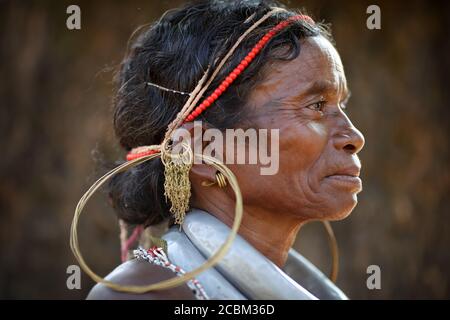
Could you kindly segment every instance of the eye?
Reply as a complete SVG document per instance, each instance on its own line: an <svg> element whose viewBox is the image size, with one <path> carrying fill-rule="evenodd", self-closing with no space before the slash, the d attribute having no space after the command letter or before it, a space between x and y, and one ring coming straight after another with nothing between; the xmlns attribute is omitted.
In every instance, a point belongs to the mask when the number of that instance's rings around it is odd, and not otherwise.
<svg viewBox="0 0 450 320"><path fill-rule="evenodd" d="M324 107L326 103L326 101L322 100L317 102L316 102L307 106L307 108L308 108L314 111L322 112Z"/></svg>

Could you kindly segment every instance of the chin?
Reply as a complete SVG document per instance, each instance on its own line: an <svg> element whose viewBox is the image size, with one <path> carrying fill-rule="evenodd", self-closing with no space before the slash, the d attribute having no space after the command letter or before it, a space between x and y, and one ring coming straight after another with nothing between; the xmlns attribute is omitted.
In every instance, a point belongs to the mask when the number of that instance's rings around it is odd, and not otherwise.
<svg viewBox="0 0 450 320"><path fill-rule="evenodd" d="M286 212L292 212L292 214L301 218L306 221L325 220L336 221L346 219L356 206L358 202L357 196L359 192L337 192L334 190L327 190L326 192L322 192L319 197L315 199L316 203L310 203L306 205L303 203L296 203L293 201L290 206L285 209ZM299 210L299 208L304 208L304 210Z"/></svg>
<svg viewBox="0 0 450 320"><path fill-rule="evenodd" d="M344 197L340 198L340 201L334 201L334 206L329 209L328 214L325 214L324 219L329 220L335 221L342 220L348 217L353 210L356 206L358 202L357 195L356 193L348 195Z"/></svg>

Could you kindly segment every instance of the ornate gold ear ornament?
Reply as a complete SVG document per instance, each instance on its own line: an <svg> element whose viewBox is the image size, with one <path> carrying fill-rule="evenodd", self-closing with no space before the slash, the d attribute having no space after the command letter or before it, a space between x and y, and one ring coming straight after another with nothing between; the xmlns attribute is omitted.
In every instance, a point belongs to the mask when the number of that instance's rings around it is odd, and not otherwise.
<svg viewBox="0 0 450 320"><path fill-rule="evenodd" d="M203 186L208 187L212 186L216 184L221 188L223 188L227 186L226 178L225 178L221 172L216 172L215 177L215 181L211 182L207 181L204 181L200 184Z"/></svg>
<svg viewBox="0 0 450 320"><path fill-rule="evenodd" d="M160 156L163 156L159 150L155 152L126 162L107 173L95 182L81 198L77 205L71 227L70 246L81 268L96 282L101 283L110 288L120 292L143 293L156 290L172 288L180 285L192 279L204 271L214 266L225 256L237 234L243 215L243 206L242 197L236 177L227 166L215 158L200 154L193 155L222 173L229 183L235 195L236 200L235 205L235 216L231 230L225 242L214 255L209 258L205 263L196 269L186 273L184 275L159 282L154 284L142 285L122 285L105 279L94 272L88 265L80 252L77 229L80 216L85 206L94 193L114 176L119 173Z"/></svg>

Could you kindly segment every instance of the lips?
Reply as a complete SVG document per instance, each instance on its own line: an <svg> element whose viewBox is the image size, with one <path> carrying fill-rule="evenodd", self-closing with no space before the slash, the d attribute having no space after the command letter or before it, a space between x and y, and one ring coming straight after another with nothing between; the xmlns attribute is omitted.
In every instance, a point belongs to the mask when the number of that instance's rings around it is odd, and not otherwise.
<svg viewBox="0 0 450 320"><path fill-rule="evenodd" d="M339 168L332 174L325 177L327 178L335 176L342 176L355 177L359 177L360 173L360 167L356 166L349 166L351 167Z"/></svg>
<svg viewBox="0 0 450 320"><path fill-rule="evenodd" d="M362 182L359 177L360 173L360 167L356 166L350 166L348 167L338 168L334 173L325 177L325 180L336 185L340 187L344 187L349 188L355 191L360 191L362 188Z"/></svg>

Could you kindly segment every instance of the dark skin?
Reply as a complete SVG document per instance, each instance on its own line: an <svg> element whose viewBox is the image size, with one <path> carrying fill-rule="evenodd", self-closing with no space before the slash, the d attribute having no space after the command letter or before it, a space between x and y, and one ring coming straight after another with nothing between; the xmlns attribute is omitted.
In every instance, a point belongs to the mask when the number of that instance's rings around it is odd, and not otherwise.
<svg viewBox="0 0 450 320"><path fill-rule="evenodd" d="M357 154L364 145L364 137L353 125L344 111L349 94L342 64L339 55L331 43L322 36L303 39L301 53L295 60L267 65L264 79L251 93L247 107L252 108L250 121L255 128L279 129L280 144L279 151L279 169L276 175L260 175L260 165L228 165L238 179L244 201L244 214L239 234L263 254L280 267L285 264L288 251L291 247L301 226L310 220L338 220L347 217L357 204L357 194L363 189L359 175L361 166ZM193 193L192 206L209 212L229 226L233 223L235 203L232 188L205 187L200 184L204 181L214 181L215 171L212 167L202 164L197 164L192 167L190 175ZM150 271L141 270L130 265L110 279L122 283L134 282L141 285L156 282L166 278L156 267L148 266ZM185 298L185 285L170 290L147 293L144 298L157 299ZM127 299L129 295L112 291L102 286L96 286L89 297L100 299L104 298ZM186 129L193 129L186 124Z"/></svg>
<svg viewBox="0 0 450 320"><path fill-rule="evenodd" d="M279 170L277 174L264 176L260 175L260 167L253 165L228 165L239 181L244 201L244 216L239 233L257 249L280 267L284 265L289 250L301 225L310 220L337 220L345 218L357 204L357 194L363 189L359 177L360 163L357 154L364 146L364 137L352 124L343 109L349 95L342 64L337 52L330 42L322 37L304 39L301 54L295 60L274 64L268 70L265 80L251 92L249 106L253 108L251 122L256 128L280 129ZM207 189L201 186L201 180L214 180L214 170L207 166L195 166L192 170L192 181L194 192L194 206L210 212L228 225L232 224L234 213L234 202L231 189L224 190L217 187Z"/></svg>

